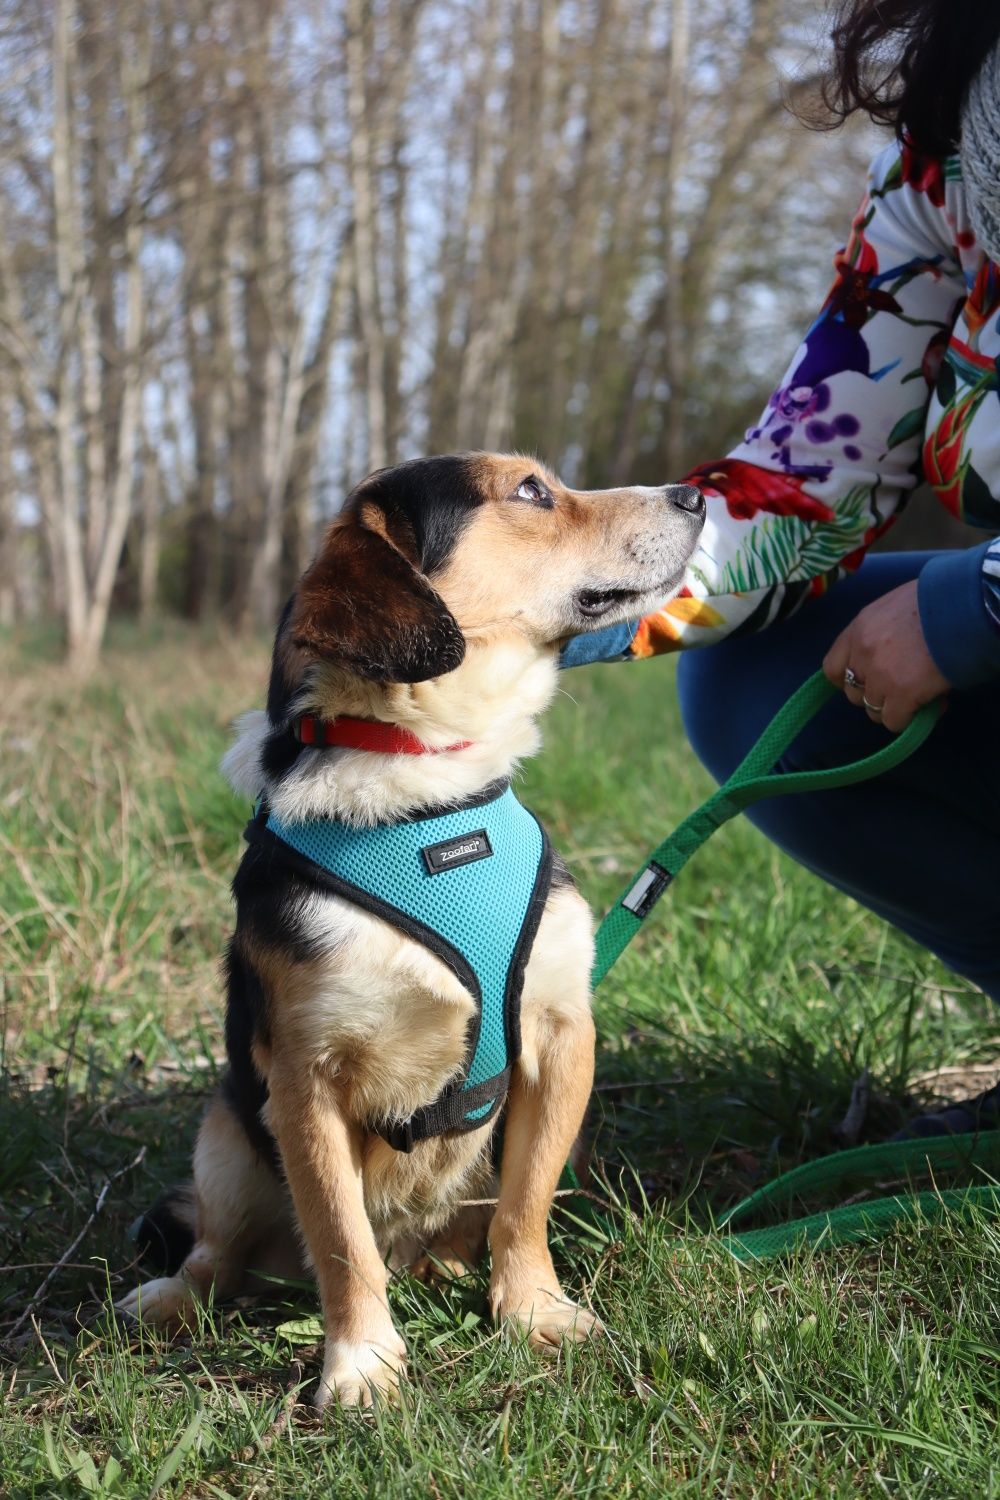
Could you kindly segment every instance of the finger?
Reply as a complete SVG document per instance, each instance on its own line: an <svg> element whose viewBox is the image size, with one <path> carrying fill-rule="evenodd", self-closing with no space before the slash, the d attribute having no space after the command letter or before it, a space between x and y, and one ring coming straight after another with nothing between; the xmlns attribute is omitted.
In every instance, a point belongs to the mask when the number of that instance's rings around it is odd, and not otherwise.
<svg viewBox="0 0 1000 1500"><path fill-rule="evenodd" d="M867 688L863 672L855 666L851 669L855 672L856 681L852 684L845 679L842 684L845 695L852 704L858 707L864 707L864 700Z"/></svg>
<svg viewBox="0 0 1000 1500"><path fill-rule="evenodd" d="M824 659L823 668L829 680L842 691L853 705L859 707L863 705L865 673L858 665L858 650L851 623L841 634L833 644ZM847 679L852 672L856 680L853 684Z"/></svg>
<svg viewBox="0 0 1000 1500"><path fill-rule="evenodd" d="M895 735L900 733L908 726L912 719L915 711L912 707L889 703L883 711L882 716L877 720L886 730Z"/></svg>
<svg viewBox="0 0 1000 1500"><path fill-rule="evenodd" d="M851 660L845 667L841 686L846 697L854 706L863 707L866 694L876 703L881 700L871 697L867 680L867 671L859 664L856 644L853 649Z"/></svg>
<svg viewBox="0 0 1000 1500"><path fill-rule="evenodd" d="M850 627L846 627L836 639L824 657L822 668L830 682L839 689L844 689L844 673L849 663L850 649Z"/></svg>
<svg viewBox="0 0 1000 1500"><path fill-rule="evenodd" d="M862 705L867 716L872 722L886 728L891 728L891 723L886 723L886 714L891 721L895 722L898 716L902 715L907 723L912 714L901 700L890 699L885 693L869 685L863 694Z"/></svg>
<svg viewBox="0 0 1000 1500"><path fill-rule="evenodd" d="M890 694L884 707L882 721L885 727L894 734L900 733L908 726L919 709L931 700L924 696L916 695L903 698ZM941 700L946 704L947 700Z"/></svg>

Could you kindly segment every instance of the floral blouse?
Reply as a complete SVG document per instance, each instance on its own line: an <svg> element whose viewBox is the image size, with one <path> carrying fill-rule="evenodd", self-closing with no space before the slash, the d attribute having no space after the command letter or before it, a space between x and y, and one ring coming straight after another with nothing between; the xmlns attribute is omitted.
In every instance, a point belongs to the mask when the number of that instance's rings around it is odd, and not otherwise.
<svg viewBox="0 0 1000 1500"><path fill-rule="evenodd" d="M882 150L870 169L869 190L855 218L848 245L836 255L833 288L756 426L724 460L701 465L687 477L705 493L709 515L682 594L637 624L569 643L565 662L654 655L760 629L785 617L860 563L870 543L890 527L923 477L956 517L1000 532L1000 267L984 255L970 226L958 158L924 158L905 142ZM925 635L940 670L957 687L1000 677L1000 541L933 556L919 575L918 598Z"/></svg>

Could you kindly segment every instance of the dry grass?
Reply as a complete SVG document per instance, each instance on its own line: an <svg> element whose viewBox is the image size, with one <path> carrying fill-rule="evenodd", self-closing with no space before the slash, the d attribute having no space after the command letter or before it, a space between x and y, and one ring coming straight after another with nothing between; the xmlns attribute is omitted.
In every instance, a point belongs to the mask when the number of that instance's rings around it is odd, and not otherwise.
<svg viewBox="0 0 1000 1500"><path fill-rule="evenodd" d="M19 1056L39 1035L56 1045L74 1032L81 1009L99 1000L104 1021L116 1027L128 1019L138 1048L150 1027L170 1044L189 1035L216 1010L216 963L229 915L228 880L240 810L214 770L234 714L260 697L266 652L227 642L199 651L187 640L159 648L155 660L130 651L113 654L99 681L81 689L56 666L18 675L0 710L4 762L0 790L0 852L8 866L6 892L19 887L28 899L4 901L0 937L5 957L7 1056Z"/></svg>
<svg viewBox="0 0 1000 1500"><path fill-rule="evenodd" d="M277 1291L277 1307L213 1310L191 1345L126 1337L107 1320L108 1300L135 1277L124 1228L161 1186L182 1172L221 1047L218 959L231 920L228 892L246 813L215 771L233 715L262 701L266 650L178 633L113 649L100 679L82 689L23 647L0 659L0 918L3 1048L0 1076L0 1334L8 1364L0 1444L2 1495L519 1495L811 1495L997 1493L997 1226L952 1223L878 1247L741 1269L703 1236L712 1212L779 1167L827 1149L863 1065L874 1075L871 1135L895 1125L918 1074L926 1091L992 1064L998 1049L993 1013L929 959L777 856L746 824L729 828L683 873L656 921L596 997L601 1040L595 1110L598 1150L617 1204L610 1242L561 1219L555 1235L568 1284L592 1298L614 1335L606 1346L547 1371L489 1330L479 1275L441 1295L400 1281L392 1294L416 1367L402 1411L319 1424L290 1401L298 1356L307 1384L316 1372L315 1334L308 1291ZM550 748L528 771L525 789L597 908L608 901L649 844L705 794L706 779L680 746L668 663L573 674L547 725Z"/></svg>

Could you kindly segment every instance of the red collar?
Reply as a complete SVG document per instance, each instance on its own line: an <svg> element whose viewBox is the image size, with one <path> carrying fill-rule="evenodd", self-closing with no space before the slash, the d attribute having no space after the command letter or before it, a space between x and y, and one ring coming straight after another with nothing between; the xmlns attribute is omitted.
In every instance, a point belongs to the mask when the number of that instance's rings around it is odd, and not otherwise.
<svg viewBox="0 0 1000 1500"><path fill-rule="evenodd" d="M426 744L410 731L400 726L383 722L342 716L328 721L307 713L292 723L293 732L302 745L317 747L339 746L388 754L433 754L468 748L474 742L460 741L443 747L433 747Z"/></svg>

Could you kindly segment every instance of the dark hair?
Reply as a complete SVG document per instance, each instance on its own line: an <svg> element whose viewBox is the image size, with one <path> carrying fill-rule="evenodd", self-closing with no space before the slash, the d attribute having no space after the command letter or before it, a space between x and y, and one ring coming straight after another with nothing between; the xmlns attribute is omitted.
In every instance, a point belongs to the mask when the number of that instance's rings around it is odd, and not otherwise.
<svg viewBox="0 0 1000 1500"><path fill-rule="evenodd" d="M899 137L905 130L920 151L941 156L957 149L962 107L969 88L986 57L1000 39L1000 3L996 0L841 0L832 35L834 59L823 90L824 102L838 124L857 111L865 111L875 122L891 126Z"/></svg>

